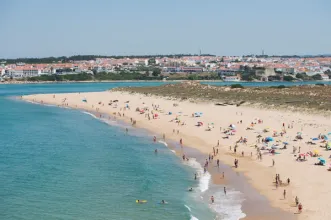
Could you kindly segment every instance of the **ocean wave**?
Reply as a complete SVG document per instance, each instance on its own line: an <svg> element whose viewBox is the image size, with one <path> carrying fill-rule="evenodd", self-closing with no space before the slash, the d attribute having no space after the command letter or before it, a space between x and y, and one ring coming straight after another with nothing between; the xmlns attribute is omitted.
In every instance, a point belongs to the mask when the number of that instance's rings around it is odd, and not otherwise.
<svg viewBox="0 0 331 220"><path fill-rule="evenodd" d="M242 212L241 205L244 200L242 193L238 191L232 190L228 190L226 196L223 191L219 191L213 194L213 195L215 199L215 203L211 204L210 208L220 215L222 220L236 220L246 217L245 213Z"/></svg>
<svg viewBox="0 0 331 220"><path fill-rule="evenodd" d="M89 112L83 111L83 113L91 116L96 119L100 119L97 117L93 114Z"/></svg>
<svg viewBox="0 0 331 220"><path fill-rule="evenodd" d="M192 167L197 170L197 175L199 178L199 188L201 192L204 192L208 190L209 189L209 185L211 178L211 176L209 172L204 173L204 169L203 168L199 162L197 162L195 158L190 158L190 160L185 162L184 163Z"/></svg>
<svg viewBox="0 0 331 220"><path fill-rule="evenodd" d="M169 145L165 142L161 140L158 141L158 142L165 145L167 148L168 146Z"/></svg>
<svg viewBox="0 0 331 220"><path fill-rule="evenodd" d="M200 220L194 216L191 214L190 213L190 218L191 216L190 220ZM191 208L188 206L184 204L184 205L189 211L190 212L191 212Z"/></svg>

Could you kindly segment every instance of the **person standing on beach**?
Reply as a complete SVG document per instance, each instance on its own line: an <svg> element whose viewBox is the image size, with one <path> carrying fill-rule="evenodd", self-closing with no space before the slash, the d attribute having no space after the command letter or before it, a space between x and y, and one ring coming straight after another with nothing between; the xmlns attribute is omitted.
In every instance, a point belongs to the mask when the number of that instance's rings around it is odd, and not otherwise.
<svg viewBox="0 0 331 220"><path fill-rule="evenodd" d="M219 159L217 159L217 165L219 168Z"/></svg>
<svg viewBox="0 0 331 220"><path fill-rule="evenodd" d="M180 140L180 144L182 147L183 144L182 137Z"/></svg>
<svg viewBox="0 0 331 220"><path fill-rule="evenodd" d="M284 199L286 199L286 190L284 188L283 195Z"/></svg>
<svg viewBox="0 0 331 220"><path fill-rule="evenodd" d="M276 165L275 164L275 160L273 158L272 160L272 166Z"/></svg>
<svg viewBox="0 0 331 220"><path fill-rule="evenodd" d="M298 206L299 202L299 200L297 196L296 195L295 200L296 206Z"/></svg>
<svg viewBox="0 0 331 220"><path fill-rule="evenodd" d="M165 140L165 134L163 134L163 140Z"/></svg>
<svg viewBox="0 0 331 220"><path fill-rule="evenodd" d="M226 187L224 187L224 192L225 196L227 192L226 190Z"/></svg>
<svg viewBox="0 0 331 220"><path fill-rule="evenodd" d="M217 146L219 146L219 141L218 139Z"/></svg>
<svg viewBox="0 0 331 220"><path fill-rule="evenodd" d="M222 177L224 180L225 177L224 172L222 172Z"/></svg>
<svg viewBox="0 0 331 220"><path fill-rule="evenodd" d="M215 197L211 196L211 202L214 203L214 198Z"/></svg>
<svg viewBox="0 0 331 220"><path fill-rule="evenodd" d="M299 202L298 208L298 212L301 213L303 208L302 204L300 203Z"/></svg>
<svg viewBox="0 0 331 220"><path fill-rule="evenodd" d="M290 185L290 178L287 179L287 184Z"/></svg>

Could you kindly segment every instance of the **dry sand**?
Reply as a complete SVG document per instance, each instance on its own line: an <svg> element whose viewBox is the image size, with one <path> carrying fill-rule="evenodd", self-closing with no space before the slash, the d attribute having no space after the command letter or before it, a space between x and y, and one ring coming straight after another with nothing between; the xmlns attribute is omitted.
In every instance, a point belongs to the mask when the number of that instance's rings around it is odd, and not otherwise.
<svg viewBox="0 0 331 220"><path fill-rule="evenodd" d="M97 112L113 115L130 123L130 117L137 121L136 126L144 128L157 134L160 139L164 133L166 138L178 141L182 138L183 144L197 149L203 153L210 154L220 140L219 154L214 160L218 158L224 163L233 165L234 158L239 158L239 166L237 170L244 173L256 189L270 200L271 205L292 213L298 212L293 200L297 195L303 206L303 213L295 215L302 219L318 220L323 219L331 219L331 205L330 201L331 195L330 185L331 181L331 172L327 170L330 163L330 152L319 147L321 140L317 141L315 146L304 143L314 137L331 132L331 116L308 115L296 112L276 111L246 107L226 106L217 106L211 103L193 103L186 101L180 101L140 94L131 94L124 92L104 91L106 92L58 94L45 94L22 96L23 100L87 110L93 112ZM257 160L255 145L257 141L256 135L260 134L264 137L273 135L274 130L280 132L282 128L284 122L287 133L282 137L275 137L274 145L278 140L281 148L284 141L290 142L286 150L275 150L281 154L272 155L263 150L263 161ZM327 161L327 166L314 166L317 161L317 157L311 158L304 162L297 162L292 150L292 146L301 147L301 152L306 152L318 149L320 153ZM136 108L148 107L152 111L152 104L159 105L161 111L155 112L160 116L156 119L147 119L145 114L137 113ZM228 139L223 139L226 135L220 132L220 128L226 128L233 123L236 127L236 133ZM281 186L276 189L274 182L276 173L280 174L281 181L286 182L287 177L291 179L290 186ZM233 152L234 143L241 137L247 137L248 141L247 145L239 143L236 156ZM257 118L262 119L264 124L256 124L253 130L245 130ZM298 132L303 132L303 141L293 141ZM179 125L173 121L178 116L185 125ZM193 112L202 112L202 117L192 117ZM207 131L208 123L214 123L212 131ZM107 105L111 100L118 100L117 104ZM287 189L287 197L283 199L283 189ZM268 133L260 133L265 128L270 128ZM205 124L200 127L196 126L199 121ZM119 116L118 112L124 113L125 117ZM289 130L287 126L293 124L293 128ZM273 158L276 166L271 167ZM124 108L128 103L130 110ZM240 155L244 150L244 158ZM175 102L179 106L172 106ZM231 145L233 150L228 150ZM82 102L84 98L88 102ZM241 119L243 124L238 123ZM172 111L172 115L167 114ZM175 134L172 133L175 128Z"/></svg>

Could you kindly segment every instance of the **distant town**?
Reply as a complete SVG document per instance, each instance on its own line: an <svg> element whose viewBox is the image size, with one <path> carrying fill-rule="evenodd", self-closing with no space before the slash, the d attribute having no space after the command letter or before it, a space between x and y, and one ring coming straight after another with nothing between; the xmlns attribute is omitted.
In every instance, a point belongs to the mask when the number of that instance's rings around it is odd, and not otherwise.
<svg viewBox="0 0 331 220"><path fill-rule="evenodd" d="M1 82L20 81L75 81L98 80L212 80L235 81L291 81L322 80L329 81L331 78L331 56L325 56L304 57L294 56L274 56L270 57L265 55L255 56L256 55L244 56L216 56L207 54L203 55L188 55L183 54L179 55L137 56L119 57L83 56L39 58L9 59L0 59L0 78Z"/></svg>

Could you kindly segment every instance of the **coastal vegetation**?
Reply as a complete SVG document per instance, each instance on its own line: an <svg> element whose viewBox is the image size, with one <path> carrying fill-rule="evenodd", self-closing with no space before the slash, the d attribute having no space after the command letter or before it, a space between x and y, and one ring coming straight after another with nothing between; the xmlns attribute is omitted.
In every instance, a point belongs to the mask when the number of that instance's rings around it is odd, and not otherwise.
<svg viewBox="0 0 331 220"><path fill-rule="evenodd" d="M205 85L195 82L184 82L186 83L170 84L154 87L138 87L116 88L115 90L154 95L170 97L181 99L190 99L191 101L200 100L210 100L223 105L236 105L245 102L245 105L256 105L274 109L280 108L297 110L301 109L327 111L331 111L331 86L322 85L322 86L311 85L286 87L282 85L275 87L249 87L239 88L235 85L229 86L217 86Z"/></svg>
<svg viewBox="0 0 331 220"><path fill-rule="evenodd" d="M34 58L28 58L6 59L0 59L0 62L3 62L9 64L23 63L30 64L38 64L59 63L68 63L74 61L78 61L95 60L98 58L110 58L117 59L130 58L128 59L137 58L146 58L146 59L158 57L179 58L189 56L199 56L196 54L171 54L165 55L167 54L161 55L142 55L120 56L114 56L92 55L84 55L64 56L56 57ZM201 54L201 56L212 56L214 57L216 55L208 54Z"/></svg>
<svg viewBox="0 0 331 220"><path fill-rule="evenodd" d="M51 75L43 75L35 77L31 77L23 80L34 82L43 81L92 81L113 80L160 80L161 78L157 75L152 74L154 75L152 77L147 74L141 74L137 72L127 72L121 71L123 72L115 73L108 73L102 72L93 74L83 73L75 74L59 75L55 74Z"/></svg>

